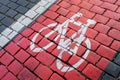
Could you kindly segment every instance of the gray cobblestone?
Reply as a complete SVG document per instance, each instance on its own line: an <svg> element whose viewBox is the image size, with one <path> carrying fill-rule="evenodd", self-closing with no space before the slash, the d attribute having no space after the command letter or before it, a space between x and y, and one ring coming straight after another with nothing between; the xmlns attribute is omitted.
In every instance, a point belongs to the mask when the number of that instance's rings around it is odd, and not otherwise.
<svg viewBox="0 0 120 80"><path fill-rule="evenodd" d="M10 9L6 14L11 17L13 17L18 13L14 10Z"/></svg>
<svg viewBox="0 0 120 80"><path fill-rule="evenodd" d="M105 74L102 80L114 80L114 78L106 74Z"/></svg>
<svg viewBox="0 0 120 80"><path fill-rule="evenodd" d="M20 22L24 20L25 18L24 14L23 16L22 16L16 21Z"/></svg>
<svg viewBox="0 0 120 80"><path fill-rule="evenodd" d="M0 20L4 18L5 16L2 14L0 14Z"/></svg>
<svg viewBox="0 0 120 80"><path fill-rule="evenodd" d="M32 3L31 3L27 5L27 8L31 8L35 5Z"/></svg>
<svg viewBox="0 0 120 80"><path fill-rule="evenodd" d="M106 68L105 71L115 77L117 77L120 72L120 67L114 63L111 62L107 65L110 66Z"/></svg>
<svg viewBox="0 0 120 80"><path fill-rule="evenodd" d="M7 6L11 8L12 9L16 9L19 5L13 2L12 2L7 5Z"/></svg>
<svg viewBox="0 0 120 80"><path fill-rule="evenodd" d="M5 18L1 21L4 25L8 26L12 24L14 21L13 19L7 17Z"/></svg>
<svg viewBox="0 0 120 80"><path fill-rule="evenodd" d="M28 1L35 2L39 0L37 0L30 0Z"/></svg>
<svg viewBox="0 0 120 80"><path fill-rule="evenodd" d="M5 30L6 27L3 25L1 25L0 28L0 33L4 30Z"/></svg>
<svg viewBox="0 0 120 80"><path fill-rule="evenodd" d="M22 6L25 6L29 3L25 0L18 0L17 3Z"/></svg>
<svg viewBox="0 0 120 80"><path fill-rule="evenodd" d="M28 25L38 17L42 13L46 10L48 9L45 7L48 3L51 4L47 6L49 7L52 3L48 2L48 0L42 0L42 3L41 0L9 0L9 1L8 5L6 2L7 5L2 5L2 3L0 3L0 13L2 13L1 17L0 24L1 25L5 26L6 29L3 31L2 31L4 28L1 29L1 33L2 35L0 37L0 47L2 48L11 40L22 30L27 27L28 27ZM32 8L31 9L31 10L28 9ZM34 5L34 9L33 7ZM41 6L42 5L44 6ZM17 26L19 27L16 27Z"/></svg>
<svg viewBox="0 0 120 80"><path fill-rule="evenodd" d="M7 0L0 0L0 4L1 3L5 5L6 5L11 1Z"/></svg>
<svg viewBox="0 0 120 80"><path fill-rule="evenodd" d="M116 58L115 57L114 62L118 64L119 66L120 64L120 54L118 54Z"/></svg>
<svg viewBox="0 0 120 80"><path fill-rule="evenodd" d="M21 13L23 14L29 10L25 7L21 6L19 6L16 10Z"/></svg>
<svg viewBox="0 0 120 80"><path fill-rule="evenodd" d="M23 14L17 14L14 18L15 20L19 19L22 15Z"/></svg>
<svg viewBox="0 0 120 80"><path fill-rule="evenodd" d="M16 0L12 0L10 1L17 2L17 0Z"/></svg>
<svg viewBox="0 0 120 80"><path fill-rule="evenodd" d="M5 17L7 18L5 18L1 21L4 25L8 26L12 24L14 21L15 20Z"/></svg>
<svg viewBox="0 0 120 80"><path fill-rule="evenodd" d="M2 13L6 13L9 8L5 6L0 6L0 12Z"/></svg>
<svg viewBox="0 0 120 80"><path fill-rule="evenodd" d="M13 23L15 19L16 21L19 17L23 16L21 15L28 11L28 8L32 8L36 3L37 5L39 1L40 1L39 6L38 6L36 7L36 11L40 14L44 12L45 9L42 7L40 7L40 4L42 6L46 6L48 3L48 1L50 2L50 0L6 0L0 0L0 12L3 14L0 14L0 16L1 24L0 25L5 25L7 27L9 27L12 23L12 21ZM35 13L34 15L30 13L25 15L31 18L35 18L33 17L38 14ZM13 19L10 18L11 16L12 18ZM52 2L55 0L51 1ZM41 12L40 10L41 8ZM26 21L25 19L24 21ZM30 19L29 21L31 21ZM23 21L22 23L24 23ZM3 30L2 28L1 30ZM6 15L3 15L4 14Z"/></svg>

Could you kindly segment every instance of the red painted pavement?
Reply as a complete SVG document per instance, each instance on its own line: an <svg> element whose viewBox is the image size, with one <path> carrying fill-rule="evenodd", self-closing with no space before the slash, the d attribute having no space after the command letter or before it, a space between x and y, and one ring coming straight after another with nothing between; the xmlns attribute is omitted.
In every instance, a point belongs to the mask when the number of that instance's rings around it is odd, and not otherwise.
<svg viewBox="0 0 120 80"><path fill-rule="evenodd" d="M120 47L120 21L119 23L120 15L120 10L119 6L120 4L120 0L60 0L50 8L42 15L30 26L21 33L2 50L0 52L0 80L43 80L65 80L63 79L72 80L98 80L107 67L107 66L113 59L117 52L117 51ZM54 40L59 33L57 31L53 34L47 38L44 36L54 30L54 26L46 29L39 33L39 34L35 41L35 47L43 49L43 51L35 52L34 51L30 49L30 44L33 38L38 32L39 30L43 28L47 25L57 22L59 24L61 24L77 13L78 12L83 14L83 16L82 17L78 17L76 20L86 24L86 23L88 19L92 19L98 22L94 25L90 25L87 30L85 34L85 38L86 37L90 40L91 44L91 46L89 54L86 58L82 57L88 48L86 43L84 42L80 45L78 50L75 55L72 55L68 54L68 51L64 51L63 55L62 53L62 58L58 58L62 63L63 66L70 66L74 67L73 64L77 63L80 59L84 59L84 62L76 68L72 69L74 70L62 72L61 69L58 69L57 64L58 56L60 53L60 49L56 48L59 44L60 38L56 41ZM76 32L81 28L77 26L70 22L65 35L65 39L69 38ZM45 50L44 47L45 46L51 42L53 42L53 45L46 49ZM75 47L75 43L71 43L71 47ZM115 76L109 75L113 77Z"/></svg>

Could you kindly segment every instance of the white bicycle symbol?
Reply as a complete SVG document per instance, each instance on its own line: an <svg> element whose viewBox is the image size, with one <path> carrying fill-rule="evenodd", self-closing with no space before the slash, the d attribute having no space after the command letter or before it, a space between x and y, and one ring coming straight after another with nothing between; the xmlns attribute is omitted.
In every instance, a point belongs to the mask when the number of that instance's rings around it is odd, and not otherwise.
<svg viewBox="0 0 120 80"><path fill-rule="evenodd" d="M69 54L71 55L75 55L78 50L79 47L82 42L85 41L85 43L88 49L91 49L91 44L89 39L84 36L86 32L88 27L92 24L96 24L96 21L89 19L87 20L87 24L82 24L81 22L77 21L75 21L76 16L77 17L80 17L84 14L80 13L78 13L74 15L69 19L64 22L64 23L56 25L58 24L56 23L52 23L48 25L46 26L48 27L42 27L44 28L40 29L38 33L36 33L32 40L32 42L30 44L30 49L34 52L39 52L44 50L42 49L46 50L54 44L55 43L51 42L45 46L43 46L43 49L38 47L35 47L35 42L39 34L39 33L48 28L55 26L57 26L54 30L50 32L46 35L44 36L47 38L55 32L58 32L59 33L55 39L53 40L57 41L59 37L60 39L57 49L61 49L60 54L59 52L58 58L62 59L62 55L64 51L68 51ZM90 52L90 50L87 50L83 56L82 56L84 59L81 59L76 63L72 65L74 67L67 66L63 66L62 61L58 59L57 58L56 65L57 63L57 68L63 72L65 72L73 70L78 67L85 61L83 60L86 59ZM64 40L65 36L64 35L66 34L68 25L70 24L68 23L72 23L76 25L77 26L81 26L81 29L77 30L79 31L75 33L70 37L72 38L70 39ZM69 46L73 43L71 39L75 40L74 41L76 44L77 45L73 48L75 49L71 49ZM81 34L78 38L74 38L78 35L76 34ZM69 51L68 50L69 48Z"/></svg>

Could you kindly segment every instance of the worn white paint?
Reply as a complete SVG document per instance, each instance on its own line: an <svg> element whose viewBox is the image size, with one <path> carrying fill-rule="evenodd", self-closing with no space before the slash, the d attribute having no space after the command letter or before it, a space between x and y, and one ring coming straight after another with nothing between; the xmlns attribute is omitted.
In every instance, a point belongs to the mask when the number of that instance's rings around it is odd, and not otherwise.
<svg viewBox="0 0 120 80"><path fill-rule="evenodd" d="M83 60L86 59L90 52L90 50L87 50L83 56L82 57L85 59L80 59L77 63L73 64L72 67L68 66L63 66L62 62L63 61L59 60L60 59L62 59L62 56L64 51L69 51L67 52L71 55L75 55L77 52L79 47L84 40L85 42L85 43L88 49L92 49L91 48L91 43L89 39L84 36L86 32L88 27L92 24L95 24L96 22L96 21L89 19L88 19L86 24L82 24L82 22L76 21L75 20L76 17L80 17L84 14L80 13L78 13L72 16L72 17L61 24L54 23L47 25L49 26L44 27L41 29L40 29L39 33L38 33L36 34L35 35L32 40L30 48L33 52L38 52L43 51L42 48L36 47L35 48L35 44L36 38L37 38L40 32L41 32L46 29L54 26L57 26L54 30L48 33L45 37L47 38L55 32L57 31L59 33L55 39L53 40L57 41L59 37L60 39L57 49L60 49L61 50L58 56L58 58L60 58L58 60L57 58L56 64L57 68L63 72L65 72L73 70L78 67L85 61ZM68 39L65 40L65 36L64 35L66 34L68 25L70 24L68 23L72 23L79 27L81 27L81 29L74 33L71 37L71 39ZM54 43L51 42L45 46L42 47L46 50L54 44ZM76 44L76 46L72 49L69 47L72 43L77 43ZM77 34L80 34L80 36L76 38ZM70 40L72 39L74 40L73 42Z"/></svg>

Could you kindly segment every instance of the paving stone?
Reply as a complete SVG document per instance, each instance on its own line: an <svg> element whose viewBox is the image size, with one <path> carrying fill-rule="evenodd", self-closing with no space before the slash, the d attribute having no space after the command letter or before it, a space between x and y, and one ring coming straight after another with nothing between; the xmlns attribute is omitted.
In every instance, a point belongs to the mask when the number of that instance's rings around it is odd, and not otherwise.
<svg viewBox="0 0 120 80"><path fill-rule="evenodd" d="M11 54L6 53L1 57L0 61L1 59L1 63L7 66L12 62L14 58L12 57L14 56L9 55Z"/></svg>
<svg viewBox="0 0 120 80"><path fill-rule="evenodd" d="M105 10L105 9L97 6L93 6L91 9L91 11L92 11L99 14L103 14Z"/></svg>
<svg viewBox="0 0 120 80"><path fill-rule="evenodd" d="M27 5L27 8L31 8L35 5L32 3L31 3Z"/></svg>
<svg viewBox="0 0 120 80"><path fill-rule="evenodd" d="M119 66L120 64L120 54L118 54L116 58L115 57L114 62L118 64Z"/></svg>
<svg viewBox="0 0 120 80"><path fill-rule="evenodd" d="M26 26L28 26L32 21L30 18L26 18L22 21L21 22L22 24Z"/></svg>
<svg viewBox="0 0 120 80"><path fill-rule="evenodd" d="M9 8L5 6L1 5L3 6L0 6L0 12L3 13L7 12L7 11Z"/></svg>
<svg viewBox="0 0 120 80"><path fill-rule="evenodd" d="M21 80L36 80L36 76L27 69L25 68L19 73L18 78ZM40 80L40 79L39 78L39 80Z"/></svg>
<svg viewBox="0 0 120 80"><path fill-rule="evenodd" d="M56 13L52 11L48 11L44 14L47 18L48 17L52 19L55 19L59 14Z"/></svg>
<svg viewBox="0 0 120 80"><path fill-rule="evenodd" d="M52 64L55 59L55 58L46 52L44 52L46 51L42 52L35 57L41 62L48 66L48 65Z"/></svg>
<svg viewBox="0 0 120 80"><path fill-rule="evenodd" d="M119 13L108 10L104 13L104 17L105 16L112 19L119 20L120 18L120 14Z"/></svg>
<svg viewBox="0 0 120 80"><path fill-rule="evenodd" d="M70 73L66 73L65 76L66 80L85 80L85 77L77 71L75 70Z"/></svg>
<svg viewBox="0 0 120 80"><path fill-rule="evenodd" d="M11 17L13 17L18 13L14 10L11 9L5 14Z"/></svg>
<svg viewBox="0 0 120 80"><path fill-rule="evenodd" d="M100 34L102 33L98 34L98 35L95 40L96 40L101 43L107 46L109 46L112 42L114 40L110 37L104 34Z"/></svg>
<svg viewBox="0 0 120 80"><path fill-rule="evenodd" d="M41 64L36 68L35 72L34 70L35 74L36 74L44 80L48 80L50 76L51 76L53 72L47 67ZM42 72L42 73L41 74L41 72Z"/></svg>
<svg viewBox="0 0 120 80"><path fill-rule="evenodd" d="M4 18L5 16L2 14L0 14L0 20Z"/></svg>
<svg viewBox="0 0 120 80"><path fill-rule="evenodd" d="M116 52L108 47L101 45L100 46L97 50L96 52L100 55L111 60L113 60L114 55L115 57Z"/></svg>
<svg viewBox="0 0 120 80"><path fill-rule="evenodd" d="M105 58L101 58L99 62L95 65L98 65L96 66L103 70L105 70L105 69L110 61Z"/></svg>
<svg viewBox="0 0 120 80"><path fill-rule="evenodd" d="M7 74L8 71L5 66L1 65L0 66L0 72L3 72L1 73L0 74L0 79L6 74Z"/></svg>
<svg viewBox="0 0 120 80"><path fill-rule="evenodd" d="M100 6L106 9L108 9L114 11L118 8L118 6L113 4L107 3L109 2L105 2Z"/></svg>
<svg viewBox="0 0 120 80"><path fill-rule="evenodd" d="M11 8L12 9L16 9L19 5L13 2L12 2L7 5L7 6Z"/></svg>
<svg viewBox="0 0 120 80"><path fill-rule="evenodd" d="M13 39L18 33L14 31L10 34L9 35L8 37L10 40Z"/></svg>
<svg viewBox="0 0 120 80"><path fill-rule="evenodd" d="M21 49L18 53L17 51L17 55L16 53L15 58L16 58L22 63L26 61L24 60L27 60L30 55L28 53Z"/></svg>
<svg viewBox="0 0 120 80"><path fill-rule="evenodd" d="M16 76L9 72L1 79L4 80L8 80L6 79L13 80L18 80Z"/></svg>
<svg viewBox="0 0 120 80"><path fill-rule="evenodd" d="M19 42L18 45L24 49L27 49L30 45L30 41L26 38L22 38Z"/></svg>
<svg viewBox="0 0 120 80"><path fill-rule="evenodd" d="M0 4L1 3L5 5L6 5L11 1L7 0L0 0Z"/></svg>
<svg viewBox="0 0 120 80"><path fill-rule="evenodd" d="M16 31L20 31L24 28L26 27L22 25L24 25L28 26L33 20L29 19L34 17L37 18L34 16L38 15L35 11L34 13L32 12L26 15L27 16L31 18L28 18L24 17L20 18L22 15L23 14L28 11L28 8L25 6L29 6L27 5L32 4L32 5L28 7L31 8L36 4L37 4L37 6L39 5L39 7L38 7L35 7L40 9L36 9L41 12L38 13L40 14L39 15L45 11L45 8L44 8L41 10L39 10L42 8L38 8L40 7L40 3L41 3L40 0L8 0L10 1L6 0L1 0L0 3L0 12L3 14L0 14L0 18L1 22L0 20L0 25L6 26L6 29L8 27L12 25L13 27L12 28L14 30L11 34L11 30L9 29L5 30L4 33L3 31L5 28L5 27L1 27L0 31L3 32L2 34L1 37L4 36L5 36L9 39L11 39L18 34L15 32ZM13 25L12 22L13 24L14 20L18 20L16 21L21 22L19 25L17 24L13 26ZM47 1L42 1L43 4L42 5L44 4L44 6L49 2L46 0ZM18 26L18 28L14 27L17 26ZM47 6L49 6L48 4ZM5 2L7 3L4 3ZM10 18L11 17L13 18Z"/></svg>
<svg viewBox="0 0 120 80"><path fill-rule="evenodd" d="M1 21L4 25L9 26L14 22L14 20L10 18L7 17L5 18Z"/></svg>
<svg viewBox="0 0 120 80"><path fill-rule="evenodd" d="M41 0L40 5L41 6L45 6L48 2L44 0Z"/></svg>
<svg viewBox="0 0 120 80"><path fill-rule="evenodd" d="M98 15L98 13L94 18L95 22L96 21L104 24L110 19L102 15Z"/></svg>
<svg viewBox="0 0 120 80"><path fill-rule="evenodd" d="M45 6L46 9L50 7L51 5L51 3L49 3L46 5Z"/></svg>
<svg viewBox="0 0 120 80"><path fill-rule="evenodd" d="M98 80L100 75L101 75L102 71L96 67L91 64L87 65L87 66L83 71L83 73L87 76L92 80Z"/></svg>
<svg viewBox="0 0 120 80"><path fill-rule="evenodd" d="M22 30L23 27L24 29L24 25L18 22L14 23L11 27L13 30L17 31L17 32Z"/></svg>
<svg viewBox="0 0 120 80"><path fill-rule="evenodd" d="M45 8L41 6L35 10L37 13L42 14L45 9Z"/></svg>
<svg viewBox="0 0 120 80"><path fill-rule="evenodd" d="M26 17L23 15L17 20L19 22L23 21Z"/></svg>
<svg viewBox="0 0 120 80"><path fill-rule="evenodd" d="M30 18L34 18L37 14L35 11L31 10L30 10L26 13L25 14L26 16Z"/></svg>
<svg viewBox="0 0 120 80"><path fill-rule="evenodd" d="M16 54L16 51L17 53L20 49L18 45L12 42L7 46L4 48L12 55Z"/></svg>
<svg viewBox="0 0 120 80"><path fill-rule="evenodd" d="M101 5L103 2L100 0L91 0L89 2L92 4L100 6L98 5Z"/></svg>
<svg viewBox="0 0 120 80"><path fill-rule="evenodd" d="M7 28L0 34L4 34L2 35L7 36L13 31L11 29Z"/></svg>
<svg viewBox="0 0 120 80"><path fill-rule="evenodd" d="M120 36L117 34L120 34L120 31L115 29L111 29L108 34L110 36L114 39L120 40Z"/></svg>
<svg viewBox="0 0 120 80"><path fill-rule="evenodd" d="M34 2L38 1L36 0L30 0L28 1Z"/></svg>
<svg viewBox="0 0 120 80"><path fill-rule="evenodd" d="M10 1L16 2L18 0L12 0Z"/></svg>
<svg viewBox="0 0 120 80"><path fill-rule="evenodd" d="M13 18L16 20L17 20L23 15L19 13L20 14L18 14Z"/></svg>
<svg viewBox="0 0 120 80"><path fill-rule="evenodd" d="M116 80L114 78L109 75L105 74L102 79L103 80Z"/></svg>
<svg viewBox="0 0 120 80"><path fill-rule="evenodd" d="M115 3L118 5L120 5L120 0L119 0Z"/></svg>
<svg viewBox="0 0 120 80"><path fill-rule="evenodd" d="M17 3L20 5L25 6L29 3L25 0L18 0Z"/></svg>
<svg viewBox="0 0 120 80"><path fill-rule="evenodd" d="M111 46L111 48L117 50L115 51L120 52L120 42L116 40L115 39Z"/></svg>
<svg viewBox="0 0 120 80"><path fill-rule="evenodd" d="M93 5L85 1L82 2L82 4L81 2L79 6L89 10Z"/></svg>
<svg viewBox="0 0 120 80"><path fill-rule="evenodd" d="M23 68L22 64L19 64L21 63L16 60L14 60L8 67L9 70L15 75L17 75Z"/></svg>
<svg viewBox="0 0 120 80"><path fill-rule="evenodd" d="M30 57L25 63L25 67L26 66L31 70L33 71L38 65L39 64L39 60L38 62L34 57Z"/></svg>
<svg viewBox="0 0 120 80"><path fill-rule="evenodd" d="M120 30L120 25L119 27L120 23L120 22L112 19L111 18L107 24L107 26L109 26L116 29Z"/></svg>
<svg viewBox="0 0 120 80"><path fill-rule="evenodd" d="M118 0L103 0L109 2L110 3L114 3Z"/></svg>
<svg viewBox="0 0 120 80"><path fill-rule="evenodd" d="M3 47L9 42L9 39L5 38L7 37L1 36L0 39L0 46Z"/></svg>
<svg viewBox="0 0 120 80"><path fill-rule="evenodd" d="M118 76L120 72L120 67L114 63L110 62L108 65L108 66L105 70L105 71L115 77L119 77Z"/></svg>
<svg viewBox="0 0 120 80"><path fill-rule="evenodd" d="M63 78L58 75L59 74L54 73L49 80L65 80Z"/></svg>
<svg viewBox="0 0 120 80"><path fill-rule="evenodd" d="M27 12L28 9L26 8L27 7L19 6L16 10L21 13L24 14L26 12Z"/></svg>
<svg viewBox="0 0 120 80"><path fill-rule="evenodd" d="M21 34L26 37L32 36L31 35L34 31L30 28L28 28L24 30Z"/></svg>
<svg viewBox="0 0 120 80"><path fill-rule="evenodd" d="M3 25L1 25L0 28L0 33L7 28Z"/></svg>

